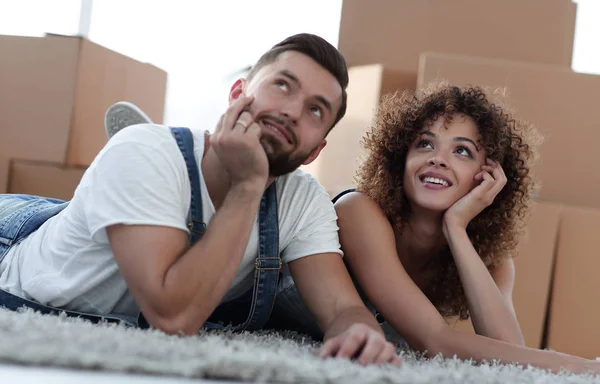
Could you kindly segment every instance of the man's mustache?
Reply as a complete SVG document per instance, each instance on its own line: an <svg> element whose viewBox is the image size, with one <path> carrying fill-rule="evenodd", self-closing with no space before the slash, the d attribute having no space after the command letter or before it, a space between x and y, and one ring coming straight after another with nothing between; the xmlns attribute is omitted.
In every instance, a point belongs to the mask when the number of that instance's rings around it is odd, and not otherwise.
<svg viewBox="0 0 600 384"><path fill-rule="evenodd" d="M264 122L269 122L283 128L291 139L293 145L297 144L298 140L297 136L294 131L291 123L288 118L277 117L272 115L267 114L263 114L258 116L255 120L257 122L261 121Z"/></svg>

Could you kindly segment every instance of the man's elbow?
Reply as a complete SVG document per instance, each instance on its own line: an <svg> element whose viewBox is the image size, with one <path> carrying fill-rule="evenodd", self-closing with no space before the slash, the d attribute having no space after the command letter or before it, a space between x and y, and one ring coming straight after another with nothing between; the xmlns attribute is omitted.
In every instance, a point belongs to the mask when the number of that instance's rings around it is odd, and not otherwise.
<svg viewBox="0 0 600 384"><path fill-rule="evenodd" d="M156 328L162 331L167 334L174 335L184 335L191 336L197 334L199 331L199 327L184 323L176 320L168 319L162 319L157 322Z"/></svg>
<svg viewBox="0 0 600 384"><path fill-rule="evenodd" d="M160 330L168 334L189 335L197 334L202 325L208 316L203 316L197 312L191 311L189 307L183 303L172 300L160 300L158 294L153 301L141 303L140 307L145 318L148 323L152 328Z"/></svg>
<svg viewBox="0 0 600 384"><path fill-rule="evenodd" d="M175 335L194 335L198 333L201 326L198 322L191 321L182 314L173 313L169 314L163 313L150 313L148 312L143 314L152 328L160 330L166 334Z"/></svg>
<svg viewBox="0 0 600 384"><path fill-rule="evenodd" d="M192 335L197 334L200 329L209 317L215 308L210 306L212 292L196 297L188 297L171 292L162 285L154 285L149 288L138 302L140 308L149 325L153 328L158 329L168 334ZM204 305L197 305L198 302L204 303Z"/></svg>

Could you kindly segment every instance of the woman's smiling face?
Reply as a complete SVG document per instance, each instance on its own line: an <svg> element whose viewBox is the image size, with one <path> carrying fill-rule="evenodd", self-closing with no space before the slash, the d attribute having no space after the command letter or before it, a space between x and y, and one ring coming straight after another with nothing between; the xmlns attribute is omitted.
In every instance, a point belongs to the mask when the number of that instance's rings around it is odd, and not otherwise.
<svg viewBox="0 0 600 384"><path fill-rule="evenodd" d="M420 133L409 149L406 159L403 184L404 192L411 206L442 212L446 210L480 183L473 178L482 171L481 166L485 164L486 158L485 151L481 148L478 128L472 119L464 115L454 115L449 123L443 115L435 120L432 125Z"/></svg>

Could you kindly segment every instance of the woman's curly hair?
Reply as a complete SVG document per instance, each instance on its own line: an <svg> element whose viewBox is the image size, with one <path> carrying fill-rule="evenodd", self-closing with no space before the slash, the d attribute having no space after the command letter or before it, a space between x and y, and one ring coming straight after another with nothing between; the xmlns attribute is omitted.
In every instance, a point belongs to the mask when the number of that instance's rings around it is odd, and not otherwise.
<svg viewBox="0 0 600 384"><path fill-rule="evenodd" d="M373 126L363 139L365 157L356 174L357 190L367 195L379 204L396 230L401 232L410 214L408 203L402 189L407 152L417 137L439 117L450 119L456 115L465 115L472 118L478 128L482 146L488 157L500 163L507 177L507 183L491 204L469 223L467 231L472 243L489 271L501 264L504 258L509 254L513 256L528 214L534 183L530 175L530 167L537 154L536 148L541 142L541 137L536 128L530 124L515 118L501 101L491 99L500 95L497 91L487 92L479 87L470 86L460 87L437 81L418 92L400 91L383 97L375 116ZM443 316L459 316L462 320L469 317L466 298L454 260L447 246L431 264L435 276L424 292Z"/></svg>

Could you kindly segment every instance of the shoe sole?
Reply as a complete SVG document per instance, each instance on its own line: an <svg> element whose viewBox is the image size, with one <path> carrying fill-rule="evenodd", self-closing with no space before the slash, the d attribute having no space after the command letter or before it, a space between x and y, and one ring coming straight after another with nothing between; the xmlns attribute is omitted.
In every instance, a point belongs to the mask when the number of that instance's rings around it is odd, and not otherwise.
<svg viewBox="0 0 600 384"><path fill-rule="evenodd" d="M107 137L110 138L125 127L138 124L151 124L152 120L138 107L131 103L122 101L114 104L110 107L108 109L105 114L104 124Z"/></svg>

